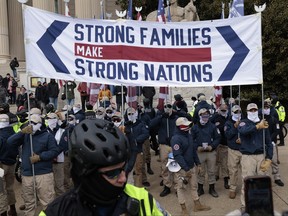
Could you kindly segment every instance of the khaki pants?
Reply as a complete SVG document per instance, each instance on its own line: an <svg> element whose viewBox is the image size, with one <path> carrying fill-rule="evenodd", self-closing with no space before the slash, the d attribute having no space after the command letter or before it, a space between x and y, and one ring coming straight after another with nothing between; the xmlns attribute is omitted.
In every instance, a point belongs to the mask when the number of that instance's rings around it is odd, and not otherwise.
<svg viewBox="0 0 288 216"><path fill-rule="evenodd" d="M142 182L146 182L149 180L147 179L146 166L145 168L146 163L151 163L151 158L150 147L150 143L149 139L146 139L144 142L142 147L143 151L143 156L142 173Z"/></svg>
<svg viewBox="0 0 288 216"><path fill-rule="evenodd" d="M55 198L54 184L54 180L53 173L48 173L50 174L36 175L35 178L35 187L37 195L38 198L43 207L44 210L50 202ZM25 216L34 216L37 206L35 206L34 185L33 176L22 176L22 187L23 197L25 205L25 210L24 212Z"/></svg>
<svg viewBox="0 0 288 216"><path fill-rule="evenodd" d="M0 178L0 214L7 211L8 210L7 199L7 194L5 188L4 190L5 186L5 183L4 178Z"/></svg>
<svg viewBox="0 0 288 216"><path fill-rule="evenodd" d="M241 161L242 155L240 151L231 149L232 148L228 148L228 163L229 175L230 181L229 179L230 185L230 191L235 192L237 187L238 177L238 171L240 167L241 169Z"/></svg>
<svg viewBox="0 0 288 216"><path fill-rule="evenodd" d="M189 178L185 177L186 173L182 168L179 172L175 173L174 174L176 185L177 195L179 204L185 204L185 196L186 186L183 182L182 178L184 177L187 182L189 183L186 185L190 184L190 188L192 197L192 200L195 201L199 199L199 197L197 191L198 187L197 178L197 169L198 168L194 167L187 172L190 172L192 176L192 177Z"/></svg>
<svg viewBox="0 0 288 216"><path fill-rule="evenodd" d="M272 169L272 174L274 178L274 180L280 180L281 178L279 171L279 167L277 161L278 157L277 159L277 154L276 145L274 145L273 150L272 165L271 163Z"/></svg>
<svg viewBox="0 0 288 216"><path fill-rule="evenodd" d="M215 175L218 175L220 178L220 173L222 176L223 177L228 177L228 146L220 144L217 148L216 151L216 162Z"/></svg>
<svg viewBox="0 0 288 216"><path fill-rule="evenodd" d="M143 154L142 152L137 154L135 163L134 168L135 173L134 178L134 185L138 187L142 187L143 186L142 184L142 180L143 172L142 174L143 158Z"/></svg>
<svg viewBox="0 0 288 216"><path fill-rule="evenodd" d="M70 171L71 165L70 159L66 154L64 157L64 187L65 191L67 191L71 189L73 185L72 183Z"/></svg>
<svg viewBox="0 0 288 216"><path fill-rule="evenodd" d="M53 163L53 170L54 176L55 190L56 198L64 193L65 193L64 184L64 163Z"/></svg>
<svg viewBox="0 0 288 216"><path fill-rule="evenodd" d="M16 203L16 199L14 189L14 181L15 177L14 175L15 165L5 165L0 163L0 166L3 170L4 168L4 188L6 192L7 196L7 205L14 205Z"/></svg>
<svg viewBox="0 0 288 216"><path fill-rule="evenodd" d="M208 181L209 185L211 184L215 184L216 181L215 176L215 172L216 156L216 152L214 151L210 152L199 152L198 155L199 159L201 164L202 172L198 174L198 183L200 184L204 184L205 180L205 175L207 170L208 177Z"/></svg>
<svg viewBox="0 0 288 216"><path fill-rule="evenodd" d="M163 184L171 189L173 181L173 176L170 172L166 166L166 165L168 161L168 154L172 152L172 148L169 146L164 144L160 144L160 151L161 169L161 175L163 180Z"/></svg>
<svg viewBox="0 0 288 216"><path fill-rule="evenodd" d="M264 159L264 154L254 155L244 155L243 153L241 162L242 170L242 177L243 183L242 181L241 198L240 196L241 202L241 207L245 207L245 200L244 183L244 178L248 176L261 175L265 175L265 173L260 170L260 167L262 162L265 158Z"/></svg>

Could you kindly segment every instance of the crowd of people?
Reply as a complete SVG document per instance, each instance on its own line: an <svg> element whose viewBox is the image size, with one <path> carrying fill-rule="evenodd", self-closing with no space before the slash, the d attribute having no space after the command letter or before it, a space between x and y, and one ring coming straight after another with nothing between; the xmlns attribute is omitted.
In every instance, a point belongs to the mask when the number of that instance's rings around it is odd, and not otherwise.
<svg viewBox="0 0 288 216"><path fill-rule="evenodd" d="M0 186L0 216L17 215L15 206L16 200L13 188L14 180L14 170L17 156L20 155L22 160L22 197L25 205L21 207L27 216L34 215L37 207L37 202L41 203L43 210L39 215L117 215L127 212L133 215L146 211L146 215L170 215L145 189L150 187L148 175L154 175L151 164L151 148L159 157L161 172L160 186L164 186L159 197L166 197L174 187L183 216L190 214L184 194L187 185L190 184L194 211L208 211L212 208L199 199L205 192L205 184L208 183L208 193L214 198L219 197L216 187L218 178L224 178L223 187L229 191L229 198L234 200L237 194L238 171L242 171L242 177L254 175L266 175L271 165L275 183L280 186L284 186L279 171L277 149L277 137L280 131L278 110L270 99L266 99L263 108L259 109L256 103L248 103L245 114L233 99L228 104L224 103L217 109L206 101L206 96L202 93L193 98L193 108L189 111L185 100L178 94L174 96L174 103L165 103L164 110L154 109L152 101L155 94L152 89L144 89L150 92L137 107L128 107L122 115L119 106L115 107L108 103L110 95L103 92L101 105L92 106L87 100L86 86L78 87L81 97L81 103L74 103L75 96L66 95L68 103L60 110L57 103L59 91L56 87L54 79L48 84L39 82L35 94L35 103L30 103L30 111L27 105L27 93L22 88L21 97L26 94L26 100L15 114L10 112L9 104L5 102L0 103L0 168L4 170L2 191ZM76 84L72 81L65 84L66 92L74 91ZM242 183L241 196L241 210L245 212L244 187ZM133 186L127 183L128 176L133 176ZM44 88L50 89L46 98L42 93Z"/></svg>

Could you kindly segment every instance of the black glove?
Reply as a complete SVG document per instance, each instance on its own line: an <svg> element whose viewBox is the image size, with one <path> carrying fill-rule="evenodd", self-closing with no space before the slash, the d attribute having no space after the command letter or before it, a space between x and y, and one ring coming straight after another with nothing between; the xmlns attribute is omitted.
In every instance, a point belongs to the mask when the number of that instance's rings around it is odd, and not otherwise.
<svg viewBox="0 0 288 216"><path fill-rule="evenodd" d="M164 112L162 115L162 118L168 118L169 117L169 113Z"/></svg>
<svg viewBox="0 0 288 216"><path fill-rule="evenodd" d="M131 128L129 127L125 127L124 132L126 134L130 134L131 132Z"/></svg>
<svg viewBox="0 0 288 216"><path fill-rule="evenodd" d="M125 123L124 121L124 126L134 125L133 124L133 122L131 121L126 121Z"/></svg>

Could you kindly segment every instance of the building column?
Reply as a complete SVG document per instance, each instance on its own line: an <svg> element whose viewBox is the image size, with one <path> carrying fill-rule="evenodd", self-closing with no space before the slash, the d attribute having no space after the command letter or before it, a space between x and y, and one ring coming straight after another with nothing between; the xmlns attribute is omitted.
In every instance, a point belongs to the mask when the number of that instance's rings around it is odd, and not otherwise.
<svg viewBox="0 0 288 216"><path fill-rule="evenodd" d="M9 33L9 39L10 45L9 43L11 59L12 58L17 57L18 61L25 61L24 39L23 27L22 10L21 4L17 1L7 1L8 3L8 13Z"/></svg>
<svg viewBox="0 0 288 216"><path fill-rule="evenodd" d="M9 46L9 35L8 22L7 5L7 1L5 0L0 0L0 61L6 62L6 60L10 59Z"/></svg>
<svg viewBox="0 0 288 216"><path fill-rule="evenodd" d="M52 12L55 12L55 4L54 0L33 0L33 7L34 7L44 10Z"/></svg>
<svg viewBox="0 0 288 216"><path fill-rule="evenodd" d="M96 19L100 19L101 8L100 3L102 1L103 3L104 4L104 2L106 2L102 0L97 0L90 2L92 3L91 10L92 8L91 14L92 12L92 17ZM103 5L103 9L104 7L104 5Z"/></svg>
<svg viewBox="0 0 288 216"><path fill-rule="evenodd" d="M93 18L94 14L94 12L92 15L92 7L91 0L75 0L75 17L80 18L88 19Z"/></svg>

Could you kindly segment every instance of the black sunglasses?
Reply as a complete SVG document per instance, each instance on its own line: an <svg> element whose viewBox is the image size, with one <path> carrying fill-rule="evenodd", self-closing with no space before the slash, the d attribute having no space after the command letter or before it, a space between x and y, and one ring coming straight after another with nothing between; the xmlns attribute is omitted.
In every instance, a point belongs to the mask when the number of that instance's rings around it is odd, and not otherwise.
<svg viewBox="0 0 288 216"><path fill-rule="evenodd" d="M31 124L35 125L39 124L38 123L31 121Z"/></svg>
<svg viewBox="0 0 288 216"><path fill-rule="evenodd" d="M165 105L164 108L170 108L171 110L172 106L173 105L167 104L169 105Z"/></svg>
<svg viewBox="0 0 288 216"><path fill-rule="evenodd" d="M112 118L112 121L115 122L121 122L121 119L119 118Z"/></svg>
<svg viewBox="0 0 288 216"><path fill-rule="evenodd" d="M111 170L102 172L101 171L97 171L101 174L104 175L109 179L118 179L118 178L122 172L123 170L124 172L125 163L123 167Z"/></svg>
<svg viewBox="0 0 288 216"><path fill-rule="evenodd" d="M128 115L133 115L135 113L128 113Z"/></svg>
<svg viewBox="0 0 288 216"><path fill-rule="evenodd" d="M107 110L106 113L108 114L112 114L114 112L110 110Z"/></svg>

